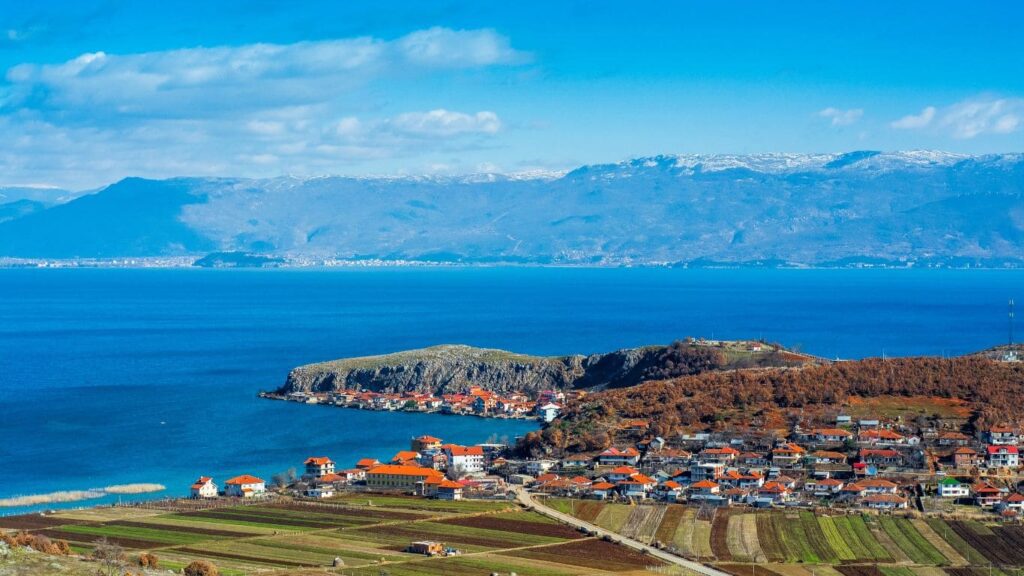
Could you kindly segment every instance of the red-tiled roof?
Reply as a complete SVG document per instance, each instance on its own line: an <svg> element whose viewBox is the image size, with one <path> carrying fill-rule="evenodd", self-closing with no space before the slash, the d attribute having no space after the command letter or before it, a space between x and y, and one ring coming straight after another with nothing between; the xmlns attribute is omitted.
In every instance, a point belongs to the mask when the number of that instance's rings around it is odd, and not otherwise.
<svg viewBox="0 0 1024 576"><path fill-rule="evenodd" d="M318 466L328 465L334 463L327 457L310 457L303 463L307 465L312 464Z"/></svg>
<svg viewBox="0 0 1024 576"><path fill-rule="evenodd" d="M230 479L225 482L225 484L230 485L257 484L260 483L264 483L264 480L254 476L250 475L241 475Z"/></svg>

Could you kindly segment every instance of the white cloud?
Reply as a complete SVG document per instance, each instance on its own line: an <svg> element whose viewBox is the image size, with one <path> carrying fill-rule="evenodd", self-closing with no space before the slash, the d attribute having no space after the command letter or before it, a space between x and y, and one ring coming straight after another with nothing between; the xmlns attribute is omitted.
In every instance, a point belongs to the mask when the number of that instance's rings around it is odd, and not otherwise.
<svg viewBox="0 0 1024 576"><path fill-rule="evenodd" d="M94 186L129 175L160 177L209 174L260 175L336 172L344 165L356 165L366 159L421 157L461 150L501 131L501 121L494 111L464 112L440 108L421 112L410 100L444 97L447 92L407 94L408 87L429 76L455 75L462 70L527 63L531 56L512 48L508 39L491 30L458 30L431 28L394 39L364 37L293 43L190 48L134 54L87 53L57 64L22 63L7 70L0 85L0 174L9 182L42 180L74 188Z"/></svg>
<svg viewBox="0 0 1024 576"><path fill-rule="evenodd" d="M923 128L929 126L935 117L936 109L934 106L927 106L918 115L908 115L890 123L891 127L899 129L914 129Z"/></svg>
<svg viewBox="0 0 1024 576"><path fill-rule="evenodd" d="M472 114L468 114L440 109L427 112L414 112L401 114L388 123L395 132L416 136L451 136L465 134L494 134L500 129L501 123L495 112L483 111Z"/></svg>
<svg viewBox="0 0 1024 576"><path fill-rule="evenodd" d="M930 105L923 109L920 114L906 116L891 123L891 127L899 129L930 129L937 133L951 136L958 139L971 139L981 135L998 134L1007 134L1017 131L1021 125L1021 120L1024 115L1024 98L997 98L989 96L980 96L975 98L961 101L940 109Z"/></svg>
<svg viewBox="0 0 1024 576"><path fill-rule="evenodd" d="M832 126L846 126L856 123L863 115L863 109L853 109L843 110L832 107L828 107L818 112L818 116L829 119Z"/></svg>

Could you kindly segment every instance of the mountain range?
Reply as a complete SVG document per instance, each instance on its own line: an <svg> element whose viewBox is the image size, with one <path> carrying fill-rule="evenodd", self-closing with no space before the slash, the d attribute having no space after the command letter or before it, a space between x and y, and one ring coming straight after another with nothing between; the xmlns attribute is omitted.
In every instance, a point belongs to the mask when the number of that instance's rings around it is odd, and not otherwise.
<svg viewBox="0 0 1024 576"><path fill-rule="evenodd" d="M930 151L890 152L860 151L836 154L665 155L609 164L587 165L564 173L480 174L458 177L177 178L165 180L129 178L85 194L50 191L42 198L9 193L15 188L0 188L0 257L57 259L180 256L202 256L211 252L255 253L303 262L334 260L396 260L425 262L632 265L791 265L923 264L1000 266L1024 264L1024 154L965 155Z"/></svg>

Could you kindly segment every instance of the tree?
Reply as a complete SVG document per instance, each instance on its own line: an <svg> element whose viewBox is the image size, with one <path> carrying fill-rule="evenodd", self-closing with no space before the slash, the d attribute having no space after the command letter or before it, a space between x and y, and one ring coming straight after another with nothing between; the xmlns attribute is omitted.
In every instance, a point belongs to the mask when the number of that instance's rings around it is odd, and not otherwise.
<svg viewBox="0 0 1024 576"><path fill-rule="evenodd" d="M184 568L183 573L184 576L219 576L219 572L215 565L205 560L198 560L194 561Z"/></svg>
<svg viewBox="0 0 1024 576"><path fill-rule="evenodd" d="M101 564L101 573L110 576L120 576L125 568L126 560L124 550L120 545L110 542L105 536L96 541L92 555Z"/></svg>

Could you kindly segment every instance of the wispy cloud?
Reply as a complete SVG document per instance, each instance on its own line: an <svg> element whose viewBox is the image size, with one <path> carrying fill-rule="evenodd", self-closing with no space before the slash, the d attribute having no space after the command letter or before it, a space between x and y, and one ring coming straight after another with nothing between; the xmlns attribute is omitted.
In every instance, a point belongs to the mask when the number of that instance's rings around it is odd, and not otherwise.
<svg viewBox="0 0 1024 576"><path fill-rule="evenodd" d="M1024 114L1024 99L1016 98L1000 98L981 96L952 104L941 109L931 106L926 107L920 113L905 116L889 124L894 129L917 130L927 129L961 139L971 139L981 135L992 134L1008 134L1016 131L1020 128Z"/></svg>
<svg viewBox="0 0 1024 576"><path fill-rule="evenodd" d="M828 107L818 112L818 116L829 119L832 126L838 127L851 125L857 122L863 115L863 109L847 109L845 110L832 107Z"/></svg>
<svg viewBox="0 0 1024 576"><path fill-rule="evenodd" d="M190 48L134 54L87 53L57 64L24 63L8 69L0 86L0 127L6 138L0 145L0 170L10 177L48 166L48 173L65 173L53 182L68 185L94 184L129 174L149 175L267 173L271 171L331 171L347 161L403 155L413 156L459 148L467 139L492 137L503 126L495 111L466 112L440 108L380 115L373 112L385 106L395 107L388 89L397 83L469 70L529 63L530 55L513 48L507 38L490 29L458 30L431 27L392 40L364 37L293 43Z"/></svg>

